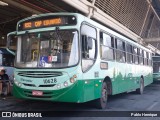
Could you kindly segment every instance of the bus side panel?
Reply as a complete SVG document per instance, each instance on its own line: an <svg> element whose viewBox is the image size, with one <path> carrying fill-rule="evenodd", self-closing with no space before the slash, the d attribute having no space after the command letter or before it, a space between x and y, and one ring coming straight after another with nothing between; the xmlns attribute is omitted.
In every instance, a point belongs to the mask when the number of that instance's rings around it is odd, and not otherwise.
<svg viewBox="0 0 160 120"><path fill-rule="evenodd" d="M84 101L87 101L95 99L94 98L94 80L85 80L84 85L84 89L83 87L84 93Z"/></svg>
<svg viewBox="0 0 160 120"><path fill-rule="evenodd" d="M148 67L147 69L146 67L146 72L149 72L150 70L150 73L145 75L144 78L144 86L146 86L152 83L153 81L153 76L152 71L150 67Z"/></svg>
<svg viewBox="0 0 160 120"><path fill-rule="evenodd" d="M95 99L97 99L101 97L101 92L102 80L104 79L97 79L99 80L95 80L94 83L94 95Z"/></svg>
<svg viewBox="0 0 160 120"><path fill-rule="evenodd" d="M83 90L84 82L82 80L78 80L75 86L74 84L74 88L73 86L72 88L67 90L68 89L64 90L65 89L59 90L59 94L64 94L62 95L61 95L54 100L54 101L69 102L75 102L79 103L84 102L84 96L83 98L84 94ZM66 94L65 92L66 90Z"/></svg>
<svg viewBox="0 0 160 120"><path fill-rule="evenodd" d="M145 74L141 71L144 69L140 66L135 64L131 64L130 67L131 71L129 72L131 73L130 78L131 83L130 86L130 91L136 90L136 89L140 87L139 83L141 76L141 75Z"/></svg>
<svg viewBox="0 0 160 120"><path fill-rule="evenodd" d="M115 67L113 71L111 72L113 72L112 87L112 95L118 94L124 92L129 91L131 88L130 89L132 82L130 79L130 76L129 76L131 72L131 68L128 69L129 65L128 67L128 64L124 63L115 62L116 66L113 67Z"/></svg>
<svg viewBox="0 0 160 120"><path fill-rule="evenodd" d="M130 92L135 90L140 87L140 79L142 75L144 78L144 86L146 86L152 83L153 82L152 69L150 67L146 66L142 66L129 64L121 63L117 63L117 67L115 69L115 73L113 77L112 84L112 95L113 95L125 92Z"/></svg>

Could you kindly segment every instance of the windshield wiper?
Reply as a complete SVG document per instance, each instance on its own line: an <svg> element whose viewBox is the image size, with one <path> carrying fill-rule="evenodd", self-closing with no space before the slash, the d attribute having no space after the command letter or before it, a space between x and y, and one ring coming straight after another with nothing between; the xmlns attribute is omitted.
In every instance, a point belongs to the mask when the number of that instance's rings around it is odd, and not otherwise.
<svg viewBox="0 0 160 120"><path fill-rule="evenodd" d="M24 65L26 63L27 59L27 55L29 51L30 47L29 44L26 50L25 49L23 53L24 55Z"/></svg>
<svg viewBox="0 0 160 120"><path fill-rule="evenodd" d="M62 40L61 36L59 32L60 28L58 27L56 27L55 32L58 39L56 39L61 41Z"/></svg>
<svg viewBox="0 0 160 120"><path fill-rule="evenodd" d="M30 47L29 44L26 50L25 49L23 53L24 55L24 65L26 62L27 58L27 54L29 50ZM27 39L31 39L30 38L28 34L28 31L25 32L25 33L27 37Z"/></svg>

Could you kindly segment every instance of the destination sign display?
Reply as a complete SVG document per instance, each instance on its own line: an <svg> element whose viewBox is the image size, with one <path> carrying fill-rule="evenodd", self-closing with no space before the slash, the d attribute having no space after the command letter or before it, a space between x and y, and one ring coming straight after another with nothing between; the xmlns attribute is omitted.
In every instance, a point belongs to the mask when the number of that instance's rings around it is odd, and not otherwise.
<svg viewBox="0 0 160 120"><path fill-rule="evenodd" d="M40 17L31 19L23 22L19 24L18 29L19 30L26 30L39 28L50 27L56 26L60 26L65 25L63 26L70 25L76 25L77 21L76 22L76 17L74 16L50 16L46 17Z"/></svg>
<svg viewBox="0 0 160 120"><path fill-rule="evenodd" d="M50 26L55 25L59 25L63 24L62 19L60 18L53 18L55 19L50 19L42 20L27 22L23 23L23 29L28 29L40 27Z"/></svg>

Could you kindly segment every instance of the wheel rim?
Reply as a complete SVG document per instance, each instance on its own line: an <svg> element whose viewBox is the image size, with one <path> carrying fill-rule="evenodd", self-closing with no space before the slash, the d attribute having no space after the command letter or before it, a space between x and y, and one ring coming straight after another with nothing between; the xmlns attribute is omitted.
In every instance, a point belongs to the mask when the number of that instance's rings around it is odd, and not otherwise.
<svg viewBox="0 0 160 120"><path fill-rule="evenodd" d="M101 104L102 108L105 108L106 107L107 99L107 87L106 83L103 83L101 97Z"/></svg>
<svg viewBox="0 0 160 120"><path fill-rule="evenodd" d="M103 88L102 93L102 102L105 103L106 103L107 99L107 92L106 88Z"/></svg>

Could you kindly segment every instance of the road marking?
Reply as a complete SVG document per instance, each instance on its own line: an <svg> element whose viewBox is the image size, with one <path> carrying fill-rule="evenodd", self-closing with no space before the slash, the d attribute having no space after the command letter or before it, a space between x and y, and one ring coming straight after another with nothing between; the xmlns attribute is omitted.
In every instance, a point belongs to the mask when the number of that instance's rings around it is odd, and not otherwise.
<svg viewBox="0 0 160 120"><path fill-rule="evenodd" d="M158 102L154 102L152 105L147 108L147 110L150 110L158 104Z"/></svg>

